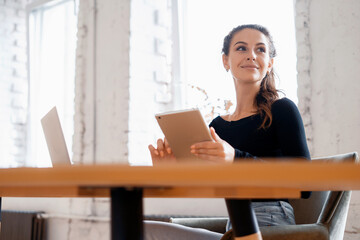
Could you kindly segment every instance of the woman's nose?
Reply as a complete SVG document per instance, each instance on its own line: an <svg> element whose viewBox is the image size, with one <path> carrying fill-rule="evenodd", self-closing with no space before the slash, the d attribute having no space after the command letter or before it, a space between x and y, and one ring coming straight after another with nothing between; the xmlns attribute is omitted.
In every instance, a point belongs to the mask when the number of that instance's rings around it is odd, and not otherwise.
<svg viewBox="0 0 360 240"><path fill-rule="evenodd" d="M251 61L255 61L256 57L255 53L252 51L251 52L250 50L249 55L247 58L248 61L253 60Z"/></svg>

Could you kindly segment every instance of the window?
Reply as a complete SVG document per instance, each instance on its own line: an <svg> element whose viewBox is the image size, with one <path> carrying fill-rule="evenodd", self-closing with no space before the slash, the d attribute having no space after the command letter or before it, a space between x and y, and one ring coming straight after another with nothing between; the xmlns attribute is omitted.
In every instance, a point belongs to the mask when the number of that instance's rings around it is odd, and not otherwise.
<svg viewBox="0 0 360 240"><path fill-rule="evenodd" d="M51 165L50 158L45 141L41 126L40 120L53 106L57 106L58 111L70 156L71 154L73 128L74 102L75 57L77 24L76 11L76 5L74 0L65 0L61 1L50 1L45 4L29 6L28 11L29 69L29 110L28 133L27 156L27 165L34 166L43 167Z"/></svg>
<svg viewBox="0 0 360 240"><path fill-rule="evenodd" d="M181 25L179 37L182 43L180 52L184 54L182 64L182 70L181 75L187 86L186 105L193 106L206 107L204 103L200 103L204 98L203 89L209 97L207 101L222 108L225 100L230 100L235 103L235 94L231 75L224 70L222 62L221 53L223 39L231 29L239 25L254 23L262 25L268 28L273 37L278 54L275 60L274 68L280 80L277 84L277 88L283 90L288 98L297 103L296 54L295 28L292 1L276 1L258 0L250 1L228 0L224 1L220 0L211 1L201 0L196 1L184 0L179 2L180 21Z"/></svg>

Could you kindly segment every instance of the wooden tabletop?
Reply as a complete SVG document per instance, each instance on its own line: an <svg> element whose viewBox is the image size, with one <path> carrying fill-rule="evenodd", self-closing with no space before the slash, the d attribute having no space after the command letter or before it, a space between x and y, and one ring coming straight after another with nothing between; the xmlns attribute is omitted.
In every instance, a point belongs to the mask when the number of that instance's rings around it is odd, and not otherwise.
<svg viewBox="0 0 360 240"><path fill-rule="evenodd" d="M54 168L22 168L0 169L0 196L7 197L108 197L110 187L144 188L144 197L175 197L262 198L299 198L300 191L339 190L360 190L360 164L348 163L333 163L290 161L270 162L239 162L231 164L166 164L153 167L149 166L105 165L84 165L62 166Z"/></svg>

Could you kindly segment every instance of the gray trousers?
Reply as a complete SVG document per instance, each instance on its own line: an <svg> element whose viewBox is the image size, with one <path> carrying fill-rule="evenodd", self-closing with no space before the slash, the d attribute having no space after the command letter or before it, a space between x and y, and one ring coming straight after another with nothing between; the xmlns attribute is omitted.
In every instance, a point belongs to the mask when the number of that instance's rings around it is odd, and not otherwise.
<svg viewBox="0 0 360 240"><path fill-rule="evenodd" d="M187 227L181 225L169 223L153 221L144 221L144 230L145 240L165 240L169 239L176 240L187 240L191 239L202 240L220 240L223 234L218 233L203 229ZM287 225L295 225L295 220L293 210L290 204L286 202L252 202L252 206L256 215L258 223L260 227L266 226ZM227 228L231 228L231 223L229 223Z"/></svg>

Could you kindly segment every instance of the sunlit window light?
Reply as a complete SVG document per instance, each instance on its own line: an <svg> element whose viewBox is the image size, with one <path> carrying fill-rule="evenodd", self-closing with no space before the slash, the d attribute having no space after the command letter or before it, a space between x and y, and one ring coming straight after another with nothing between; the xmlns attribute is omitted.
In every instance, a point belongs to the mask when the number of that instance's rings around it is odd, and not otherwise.
<svg viewBox="0 0 360 240"><path fill-rule="evenodd" d="M29 55L30 63L29 67L30 73L30 89L29 93L30 97L29 118L28 126L27 165L41 167L51 166L50 158L41 126L40 120L53 106L57 107L70 156L71 156L73 128L74 102L75 53L76 43L77 20L74 9L74 1L68 0L52 6L40 6L32 10L29 14Z"/></svg>

